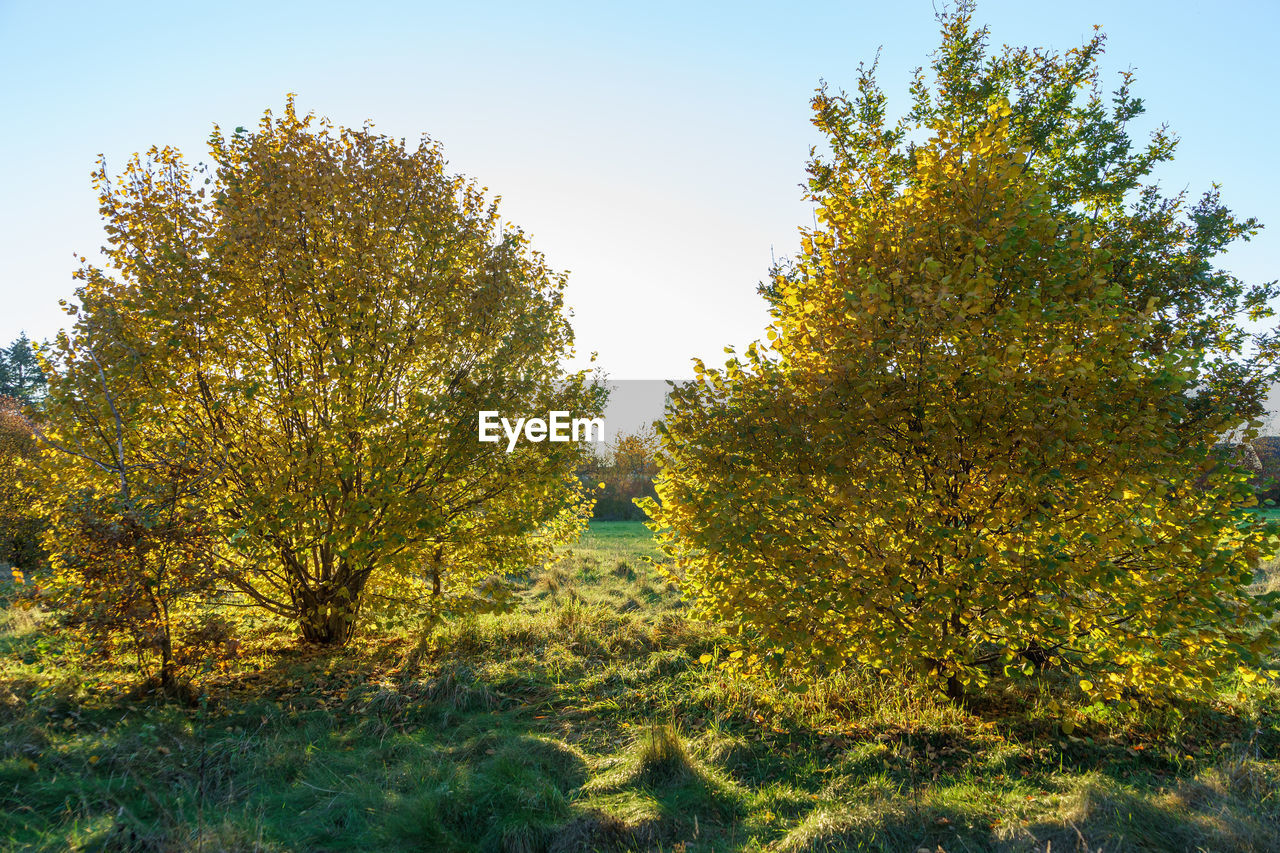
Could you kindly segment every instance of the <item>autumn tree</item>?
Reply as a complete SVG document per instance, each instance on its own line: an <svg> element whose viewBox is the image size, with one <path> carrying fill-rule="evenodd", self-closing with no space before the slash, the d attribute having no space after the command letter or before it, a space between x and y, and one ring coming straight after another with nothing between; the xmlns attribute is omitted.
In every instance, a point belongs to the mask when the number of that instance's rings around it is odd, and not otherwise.
<svg viewBox="0 0 1280 853"><path fill-rule="evenodd" d="M589 488L597 489L593 517L602 520L639 520L646 517L635 501L655 497L654 484L658 471L659 442L654 426L646 426L629 433L620 434L614 440L590 456L580 471L579 476Z"/></svg>
<svg viewBox="0 0 1280 853"><path fill-rule="evenodd" d="M1273 506L1280 497L1280 436L1258 436L1249 447L1246 462L1251 463L1247 467L1251 475L1251 486L1260 504Z"/></svg>
<svg viewBox="0 0 1280 853"><path fill-rule="evenodd" d="M22 570L31 568L44 559L39 543L43 523L36 508L39 496L33 477L33 464L38 455L38 444L29 426L22 401L12 396L0 395L0 561Z"/></svg>
<svg viewBox="0 0 1280 853"><path fill-rule="evenodd" d="M38 444L28 425L30 416L39 416L37 410L44 400L46 381L32 343L25 333L0 350L0 560L13 566L30 568L43 562L45 556L40 543L44 526L36 507L39 501L38 477L32 464L38 453Z"/></svg>
<svg viewBox="0 0 1280 853"><path fill-rule="evenodd" d="M415 148L364 129L347 129L296 111L291 97L281 117L267 112L255 129L213 130L210 167L192 167L171 147L132 158L117 180L101 164L96 177L109 240L105 270L86 263L80 273L78 320L94 350L130 355L130 381L147 390L146 428L169 435L215 471L203 498L219 539L220 575L248 602L296 621L306 640L343 644L364 612L398 607L446 611L501 604L505 572L525 566L573 531L590 510L573 475L579 451L573 443L522 443L515 449L477 441L477 414L483 409L528 416L555 410L598 415L603 395L582 373L564 378L559 361L571 352L572 334L563 309L564 275L551 271L520 230L499 222L497 207L476 184L446 173L441 148L425 137Z"/></svg>
<svg viewBox="0 0 1280 853"><path fill-rule="evenodd" d="M1242 470L1220 463L1215 447L1246 415L1265 367L1237 358L1236 302L1214 302L1213 287L1233 280L1208 270L1206 258L1233 232L1221 215L1211 236L1181 221L1177 204L1156 210L1131 180L1151 158L1133 161L1116 125L1095 100L1075 106L1073 76L1089 75L1090 53L1052 61L1039 52L1013 51L986 63L963 15L945 18L936 99L918 78L915 109L901 124L886 125L886 103L867 73L856 101L817 94L814 119L832 149L810 165L819 226L804 232L799 256L769 284L774 320L763 342L716 370L697 364L697 381L674 390L662 435L668 459L657 484L663 505L649 507L683 589L699 613L740 635L751 662L813 670L858 663L876 670L920 669L956 699L997 672L1059 664L1079 672L1081 688L1110 699L1137 690L1194 696L1235 666L1257 667L1273 638L1271 605L1246 591L1267 529L1241 508L1253 502ZM1133 108L1121 90L1121 118Z"/></svg>
<svg viewBox="0 0 1280 853"><path fill-rule="evenodd" d="M91 334L97 321L112 323L115 317L85 314L70 334L63 332L50 352L56 364L40 421L25 418L23 426L43 452L25 466L28 477L38 478L40 515L48 523L43 536L53 572L41 580L40 601L56 610L66 629L103 653L131 652L140 670L154 675L156 688L171 696L184 695L183 667L197 658L196 642L224 624L211 607L216 588L215 536L206 494L213 468L175 432L158 428L155 416L163 407L148 387L133 380L139 356L120 347L93 348L112 336Z"/></svg>

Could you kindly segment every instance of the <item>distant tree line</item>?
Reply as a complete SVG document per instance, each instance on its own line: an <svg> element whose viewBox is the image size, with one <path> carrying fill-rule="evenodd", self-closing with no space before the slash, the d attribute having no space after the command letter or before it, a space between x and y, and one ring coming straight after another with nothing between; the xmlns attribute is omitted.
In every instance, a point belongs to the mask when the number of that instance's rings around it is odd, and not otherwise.
<svg viewBox="0 0 1280 853"><path fill-rule="evenodd" d="M653 427L646 427L634 433L619 435L616 440L588 458L579 471L579 478L585 487L597 490L592 519L600 521L624 521L647 520L646 514L636 503L637 499L656 498L654 482L658 472L658 439Z"/></svg>

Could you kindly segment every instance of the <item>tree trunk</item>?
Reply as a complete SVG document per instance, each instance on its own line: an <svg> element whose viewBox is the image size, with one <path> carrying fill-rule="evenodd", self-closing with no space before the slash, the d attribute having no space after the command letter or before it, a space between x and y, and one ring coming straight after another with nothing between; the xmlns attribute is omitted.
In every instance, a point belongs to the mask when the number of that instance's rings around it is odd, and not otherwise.
<svg viewBox="0 0 1280 853"><path fill-rule="evenodd" d="M960 707L964 707L968 701L964 685L954 673L948 673L942 685L942 692L951 702ZM935 658L923 658L920 663L918 672L925 673L932 677L941 672L946 671L946 667L943 661Z"/></svg>
<svg viewBox="0 0 1280 853"><path fill-rule="evenodd" d="M162 689L166 695L170 695L175 687L176 681L174 670L172 637L167 623L163 629L161 640L161 656L160 681Z"/></svg>
<svg viewBox="0 0 1280 853"><path fill-rule="evenodd" d="M442 592L441 569L443 557L443 546L437 546L433 556L431 572L432 586L432 597L440 597Z"/></svg>
<svg viewBox="0 0 1280 853"><path fill-rule="evenodd" d="M327 646L342 647L354 636L363 588L367 580L370 567L357 568L341 558L332 569L332 577L314 587L296 589L293 596L297 609L300 630L304 641Z"/></svg>
<svg viewBox="0 0 1280 853"><path fill-rule="evenodd" d="M299 623L303 639L308 642L322 645L339 647L344 645L353 637L356 623L356 614L339 605L333 605L326 615L325 610L329 605L319 604L307 611L301 612Z"/></svg>

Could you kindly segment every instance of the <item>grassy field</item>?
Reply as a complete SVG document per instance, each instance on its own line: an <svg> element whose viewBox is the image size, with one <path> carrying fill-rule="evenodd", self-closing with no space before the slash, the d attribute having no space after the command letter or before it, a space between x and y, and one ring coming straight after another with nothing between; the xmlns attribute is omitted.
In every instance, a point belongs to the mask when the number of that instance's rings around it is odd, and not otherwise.
<svg viewBox="0 0 1280 853"><path fill-rule="evenodd" d="M130 698L130 676L66 648L43 616L13 609L0 612L0 847L13 850L394 851L838 851L1280 850L1280 715L1273 690L1227 684L1215 705L1120 718L1038 679L992 692L968 711L951 707L911 680L842 672L801 696L766 681L730 676L699 658L720 651L713 632L684 618L677 596L644 557L656 554L640 523L595 523L583 542L527 580L518 612L450 623L429 634L365 637L337 654L298 647L281 635L247 636L242 652L198 680L204 699L194 708Z"/></svg>

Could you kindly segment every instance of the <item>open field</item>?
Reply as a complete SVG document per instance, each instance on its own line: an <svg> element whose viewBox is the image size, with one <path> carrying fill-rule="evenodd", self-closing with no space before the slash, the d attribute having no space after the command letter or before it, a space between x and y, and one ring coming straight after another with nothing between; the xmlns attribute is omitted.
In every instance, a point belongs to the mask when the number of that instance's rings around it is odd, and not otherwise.
<svg viewBox="0 0 1280 853"><path fill-rule="evenodd" d="M426 637L407 632L363 638L339 653L297 648L284 634L248 636L240 655L205 674L198 705L186 708L129 696L130 675L81 658L38 615L10 608L0 615L0 845L10 850L518 851L655 850L889 851L1280 850L1280 717L1274 690L1225 684L1218 704L1120 719L1102 707L1054 704L1050 694L1071 699L1049 676L992 691L971 710L956 709L908 679L838 673L802 696L770 683L728 675L698 659L721 649L712 630L686 620L676 594L642 557L655 555L647 531L637 522L598 523L562 560L527 579L518 612L447 624Z"/></svg>

